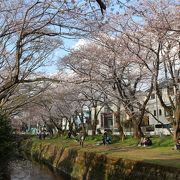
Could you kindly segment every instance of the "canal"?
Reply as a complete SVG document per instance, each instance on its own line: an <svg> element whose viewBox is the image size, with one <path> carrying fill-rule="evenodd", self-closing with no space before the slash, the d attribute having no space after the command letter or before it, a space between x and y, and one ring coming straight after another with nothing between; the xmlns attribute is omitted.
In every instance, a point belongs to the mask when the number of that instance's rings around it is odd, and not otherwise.
<svg viewBox="0 0 180 180"><path fill-rule="evenodd" d="M46 166L45 165L41 165L36 162L25 159L19 158L15 158L17 159L13 159L5 161L0 160L0 180L63 180L72 179L68 177L67 178L66 176L61 174L51 170Z"/></svg>

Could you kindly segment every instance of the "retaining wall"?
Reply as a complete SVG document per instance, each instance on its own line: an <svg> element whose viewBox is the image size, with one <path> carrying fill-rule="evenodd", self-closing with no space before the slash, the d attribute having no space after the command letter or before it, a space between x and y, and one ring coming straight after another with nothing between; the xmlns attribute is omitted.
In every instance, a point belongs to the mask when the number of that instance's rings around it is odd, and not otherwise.
<svg viewBox="0 0 180 180"><path fill-rule="evenodd" d="M26 143L22 143L21 150L22 150L30 155L38 161L54 167L55 169L63 172L64 173L69 175L74 178L81 180L114 180L122 179L127 180L131 179L136 180L134 179L153 180L169 180L180 179L180 169L151 164L139 161L128 160L119 158L115 159L116 158L110 158L104 155L101 155L90 152L84 152L69 148L65 148L59 147L54 144L37 144L30 141L26 141Z"/></svg>

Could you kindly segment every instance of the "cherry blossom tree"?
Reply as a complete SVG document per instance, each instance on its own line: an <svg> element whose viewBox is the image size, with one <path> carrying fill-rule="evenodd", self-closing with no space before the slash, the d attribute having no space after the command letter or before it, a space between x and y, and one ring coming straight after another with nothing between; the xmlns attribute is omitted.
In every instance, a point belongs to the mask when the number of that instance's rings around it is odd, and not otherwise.
<svg viewBox="0 0 180 180"><path fill-rule="evenodd" d="M92 31L93 32L99 25L102 15L99 8L100 7L90 8L90 4L85 1L83 2L76 2L52 0L39 1L39 0L26 1L24 0L20 1L14 0L16 1L2 1L0 5L1 18L0 27L0 43L1 41L0 50L1 55L0 60L0 108L9 100L9 96L16 94L14 93L21 84L27 83L40 82L49 80L48 78L38 72L39 68L45 65L52 64L51 60L53 59L53 53L61 48L63 44L63 38L68 38L86 35Z"/></svg>
<svg viewBox="0 0 180 180"><path fill-rule="evenodd" d="M154 81L155 89L160 101L162 106L164 107L165 111L169 112L170 117L169 121L173 124L174 128L174 140L179 136L179 94L179 31L178 21L179 21L177 1L165 0L167 1L141 1L132 7L127 7L125 10L125 14L120 16L114 15L108 25L111 30L117 34L121 34L128 43L126 43L129 50L139 58L141 59L143 63L151 72L155 78ZM163 97L162 90L162 82L167 90L168 97L168 101ZM147 53L147 57L151 60L147 62L141 57L142 51ZM171 89L174 89L174 95L170 94ZM135 48L136 45L136 49L132 48L132 44Z"/></svg>

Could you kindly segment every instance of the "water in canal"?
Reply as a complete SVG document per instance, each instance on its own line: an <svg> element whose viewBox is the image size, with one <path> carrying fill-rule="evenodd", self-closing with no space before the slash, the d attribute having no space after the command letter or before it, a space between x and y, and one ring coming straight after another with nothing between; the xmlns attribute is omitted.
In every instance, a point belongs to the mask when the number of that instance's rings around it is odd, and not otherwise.
<svg viewBox="0 0 180 180"><path fill-rule="evenodd" d="M38 164L38 163L23 159L19 159L20 158L11 160L4 162L0 161L0 180L64 180L71 179L62 175L56 174L58 173L53 172L48 168L46 166Z"/></svg>

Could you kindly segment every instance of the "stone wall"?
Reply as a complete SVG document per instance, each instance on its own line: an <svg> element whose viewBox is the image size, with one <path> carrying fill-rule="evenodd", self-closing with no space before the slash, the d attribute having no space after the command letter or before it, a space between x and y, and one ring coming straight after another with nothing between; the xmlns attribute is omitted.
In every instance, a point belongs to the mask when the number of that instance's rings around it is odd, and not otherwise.
<svg viewBox="0 0 180 180"><path fill-rule="evenodd" d="M151 164L139 161L128 160L117 158L110 158L104 155L101 155L90 152L86 152L80 151L74 149L58 147L57 145L51 144L34 144L30 141L22 144L21 148L24 152L28 153L34 158L38 161L54 167L55 169L63 172L77 179L83 180L87 179L88 180L111 180L126 179L124 180L133 179L140 179L147 180L145 179L154 180L162 180L160 179L167 180L180 179L180 169Z"/></svg>

